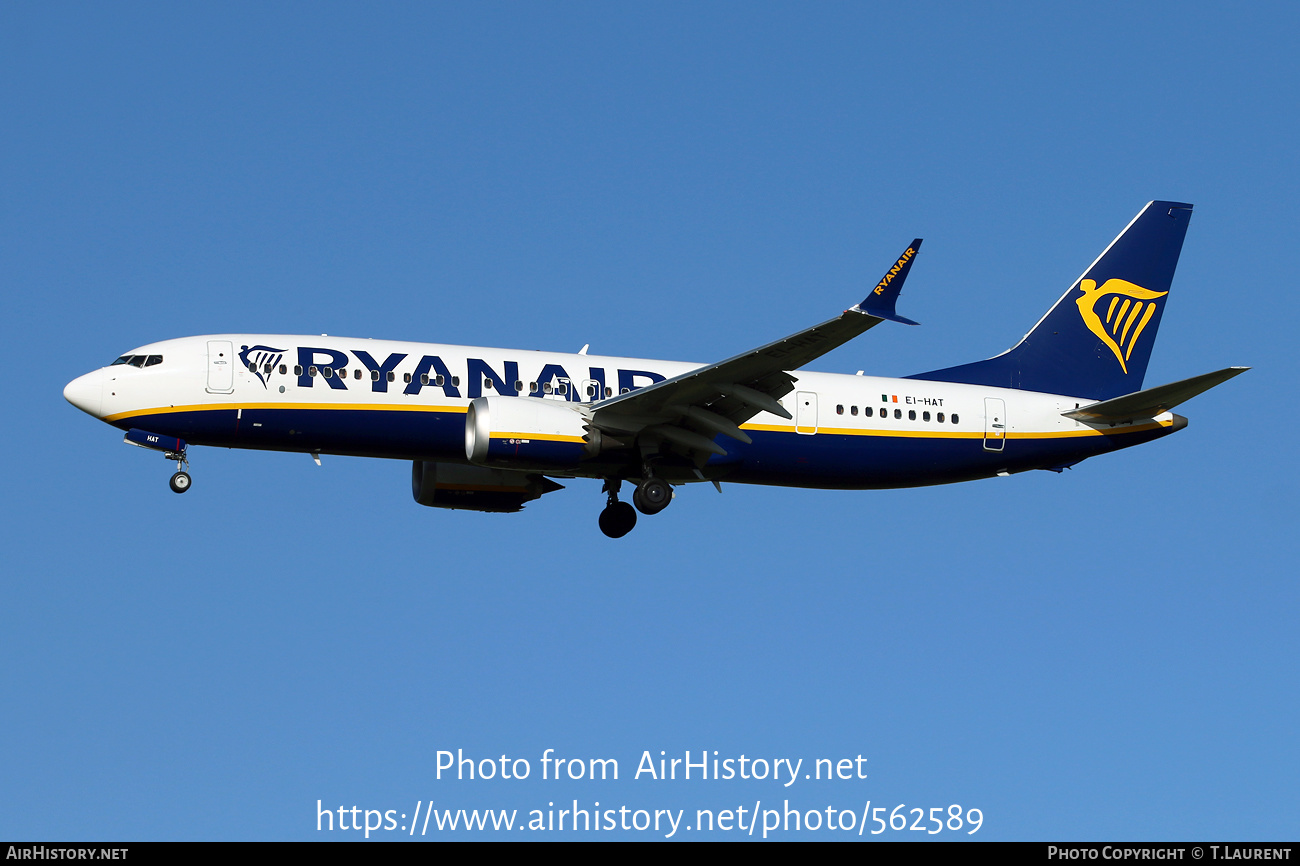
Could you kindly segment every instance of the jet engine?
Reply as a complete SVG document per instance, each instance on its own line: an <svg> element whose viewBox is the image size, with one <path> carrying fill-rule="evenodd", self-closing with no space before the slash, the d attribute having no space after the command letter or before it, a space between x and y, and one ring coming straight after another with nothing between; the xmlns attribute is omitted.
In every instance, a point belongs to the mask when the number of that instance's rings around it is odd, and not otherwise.
<svg viewBox="0 0 1300 866"><path fill-rule="evenodd" d="M515 512L524 508L524 503L537 499L545 493L564 488L559 484L538 474L501 469L417 460L413 462L412 487L413 498L420 504L433 507L491 512Z"/></svg>
<svg viewBox="0 0 1300 866"><path fill-rule="evenodd" d="M472 463L502 467L562 470L599 453L601 446L600 431L592 428L580 412L566 403L542 399L494 396L474 398L467 410L465 434L466 456Z"/></svg>

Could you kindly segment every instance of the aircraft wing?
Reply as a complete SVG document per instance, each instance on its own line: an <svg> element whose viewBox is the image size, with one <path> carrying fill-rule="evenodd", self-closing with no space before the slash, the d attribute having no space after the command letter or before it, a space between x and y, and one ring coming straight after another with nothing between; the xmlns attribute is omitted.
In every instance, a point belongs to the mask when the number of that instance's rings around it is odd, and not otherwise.
<svg viewBox="0 0 1300 866"><path fill-rule="evenodd" d="M738 426L763 411L789 419L793 416L777 401L795 387L791 372L847 342L885 320L918 324L895 313L896 301L922 241L916 238L864 300L835 318L725 360L598 403L592 407L592 424L613 434L650 434L684 452L725 454L726 450L712 440L720 433L748 444L751 440Z"/></svg>

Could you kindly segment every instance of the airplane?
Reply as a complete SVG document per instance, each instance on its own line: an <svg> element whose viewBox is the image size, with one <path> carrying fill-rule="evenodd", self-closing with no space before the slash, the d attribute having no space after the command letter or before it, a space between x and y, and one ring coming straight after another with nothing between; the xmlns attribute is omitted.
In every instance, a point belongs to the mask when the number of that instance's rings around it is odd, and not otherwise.
<svg viewBox="0 0 1300 866"><path fill-rule="evenodd" d="M882 489L950 483L1038 470L1061 471L1091 457L1157 439L1185 428L1187 419L1169 410L1250 368L1236 366L1143 390L1143 381L1193 205L1154 200L1149 202L1017 345L987 360L897 378L806 372L802 367L884 321L916 325L896 312L896 303L922 243L914 239L862 301L828 321L710 365L578 354L332 337L224 334L173 339L142 346L67 384L63 396L76 407L125 432L124 442L160 452L177 466L169 485L177 494L190 490L189 445L304 453L411 460L413 499L428 507L512 513L575 478L601 479L606 500L598 525L612 539L628 534L641 514L654 515L672 503L675 487L704 481L832 489ZM633 485L632 504L618 499L623 481Z"/></svg>

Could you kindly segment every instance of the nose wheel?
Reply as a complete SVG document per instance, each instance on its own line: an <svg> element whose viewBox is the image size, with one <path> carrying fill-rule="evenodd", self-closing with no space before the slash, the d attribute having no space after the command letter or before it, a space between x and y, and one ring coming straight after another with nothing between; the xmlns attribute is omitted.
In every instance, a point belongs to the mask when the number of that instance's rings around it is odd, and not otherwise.
<svg viewBox="0 0 1300 866"><path fill-rule="evenodd" d="M617 494L622 482L617 479L607 479L603 489L608 494L607 505L599 517L599 525L602 532L610 538L619 538L625 535L633 529L637 521L637 513L629 503L618 501Z"/></svg>

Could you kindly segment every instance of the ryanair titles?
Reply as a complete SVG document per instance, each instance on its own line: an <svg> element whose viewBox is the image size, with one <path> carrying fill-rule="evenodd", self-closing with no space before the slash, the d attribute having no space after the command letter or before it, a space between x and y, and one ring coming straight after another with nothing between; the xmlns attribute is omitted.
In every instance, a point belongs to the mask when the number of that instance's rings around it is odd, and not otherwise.
<svg viewBox="0 0 1300 866"><path fill-rule="evenodd" d="M885 275L873 290L874 294L881 295L885 289L916 253L913 247L909 247Z"/></svg>
<svg viewBox="0 0 1300 866"><path fill-rule="evenodd" d="M438 389L447 397L472 399L487 394L544 397L579 402L602 399L664 380L665 375L648 370L617 369L614 382L608 382L605 367L589 367L571 372L559 363L544 363L535 375L521 376L519 361L490 362L480 358L466 358L456 371L439 355L414 356L396 351L379 360L366 350L353 349L349 352L327 347L302 346L292 350L244 346L240 356L247 370L268 387L276 377L293 377L300 388L314 388L321 384L333 390L368 387L374 393L385 393L400 388L405 395L418 395L426 388ZM291 371L272 351L297 359Z"/></svg>

